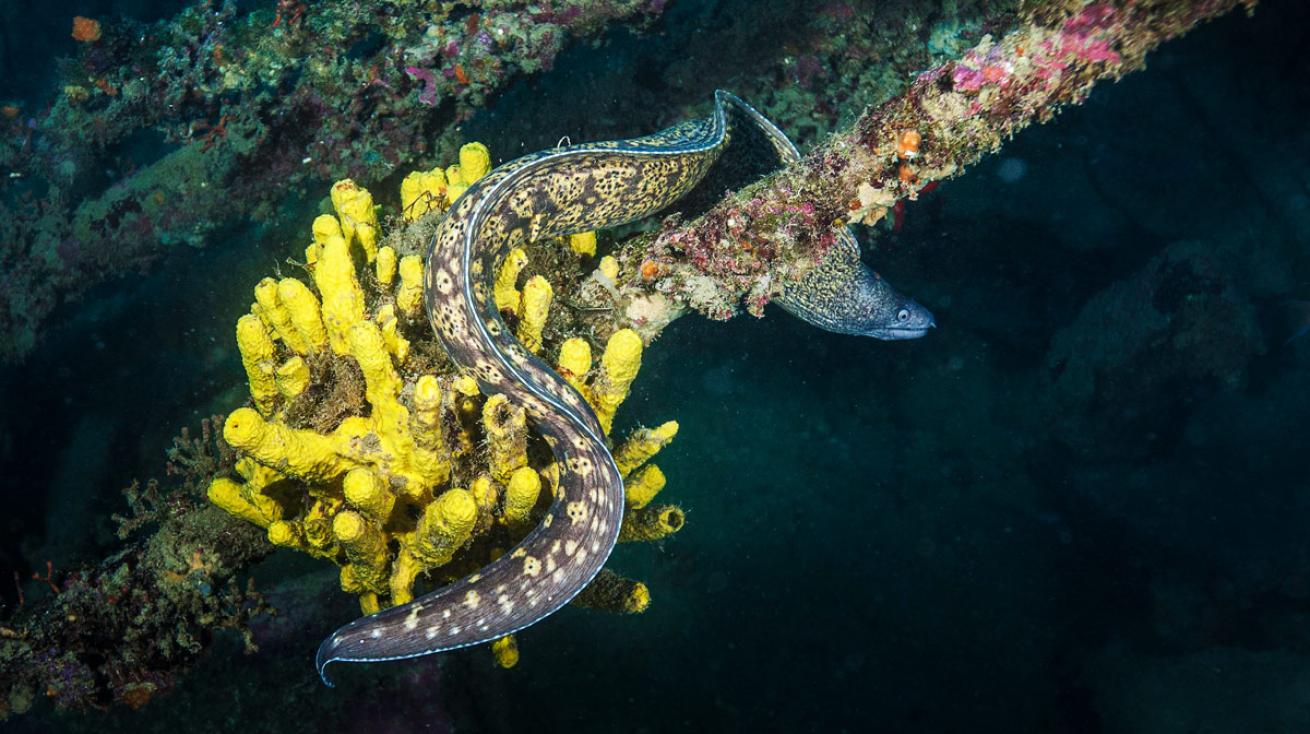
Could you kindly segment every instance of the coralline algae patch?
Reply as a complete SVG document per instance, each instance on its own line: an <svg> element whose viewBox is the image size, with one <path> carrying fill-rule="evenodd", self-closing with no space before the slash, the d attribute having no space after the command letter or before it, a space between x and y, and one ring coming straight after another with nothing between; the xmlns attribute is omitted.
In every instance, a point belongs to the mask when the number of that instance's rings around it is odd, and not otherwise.
<svg viewBox="0 0 1310 734"><path fill-rule="evenodd" d="M270 542L339 564L341 589L359 597L364 614L408 601L431 588L467 575L509 550L536 525L556 490L557 473L549 447L529 428L525 410L500 395L482 396L476 382L456 369L433 334L423 309L423 265L411 229L430 227L468 185L487 173L491 162L485 146L472 144L463 147L457 166L412 174L402 182L400 220L384 238L371 194L348 180L335 183L330 194L336 214L317 217L304 258L309 280L264 278L255 288L251 311L237 320L236 336L250 388L250 404L231 412L224 425L224 439L240 453L233 476L217 477L207 489L210 500L226 511L266 529ZM553 354L558 371L590 402L607 431L640 368L643 339L627 328L611 334L594 365L592 342L546 329L554 290L540 274L519 283L529 255L518 248L507 256L495 281L495 301L526 347L543 356ZM679 506L651 503L666 483L662 471L649 460L677 435L676 421L636 430L613 450L626 484L627 507L620 541L657 541L679 530L685 519ZM627 614L645 611L651 598L647 586L606 569L573 603ZM491 646L498 662L508 668L519 659L515 640L507 636ZM569 238L570 251L594 255L595 237L589 234Z"/></svg>

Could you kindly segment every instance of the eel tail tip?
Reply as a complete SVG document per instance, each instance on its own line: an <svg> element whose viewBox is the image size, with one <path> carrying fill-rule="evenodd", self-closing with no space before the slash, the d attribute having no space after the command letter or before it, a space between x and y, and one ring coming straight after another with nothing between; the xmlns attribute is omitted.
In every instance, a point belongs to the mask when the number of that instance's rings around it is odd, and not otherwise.
<svg viewBox="0 0 1310 734"><path fill-rule="evenodd" d="M329 637L322 642L317 651L315 663L317 671L322 682L327 688L335 688L335 685L326 673L327 666L339 659L332 656L332 652L336 646L334 637Z"/></svg>

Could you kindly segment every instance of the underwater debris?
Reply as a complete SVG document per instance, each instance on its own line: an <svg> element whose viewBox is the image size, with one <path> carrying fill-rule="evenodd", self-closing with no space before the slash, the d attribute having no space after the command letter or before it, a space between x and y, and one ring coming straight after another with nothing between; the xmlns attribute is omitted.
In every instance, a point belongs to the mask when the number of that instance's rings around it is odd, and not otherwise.
<svg viewBox="0 0 1310 734"><path fill-rule="evenodd" d="M490 170L486 147L474 143L463 147L458 165L408 176L402 184L402 223L380 240L371 195L347 180L332 187L337 216L319 217L307 255L313 287L291 277L257 284L251 312L237 320L237 339L250 386L251 406L234 410L224 422L223 437L238 453L233 476L216 476L207 489L212 503L265 530L269 542L338 563L342 590L358 596L364 614L409 601L422 591L467 575L506 551L538 523L555 490L556 472L550 450L528 427L525 410L500 395L482 396L474 379L454 371L420 307L422 268L411 229L429 227L469 184ZM542 274L525 277L530 258L521 249L508 256L497 278L496 301L527 347L544 355L555 354L561 370L593 406L607 431L639 370L643 343L637 333L621 329L596 346L602 357L593 368L591 341L550 328L552 287ZM676 435L677 423L637 430L614 450L629 481L631 531L623 540L658 541L681 529L685 517L676 505L649 505L666 480L651 458ZM621 591L596 590L578 604L627 613L645 610L650 590L626 580ZM511 666L519 657L516 642L500 641L491 649L500 665ZM562 240L553 244L577 269L577 258ZM597 581L610 589L617 574Z"/></svg>

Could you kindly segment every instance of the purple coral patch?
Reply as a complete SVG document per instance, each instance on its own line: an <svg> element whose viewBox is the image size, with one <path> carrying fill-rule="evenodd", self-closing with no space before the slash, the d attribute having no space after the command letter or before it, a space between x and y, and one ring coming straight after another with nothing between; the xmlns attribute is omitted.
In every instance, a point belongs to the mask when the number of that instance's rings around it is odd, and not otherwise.
<svg viewBox="0 0 1310 734"><path fill-rule="evenodd" d="M427 106L435 106L437 102L438 91L437 80L431 70L414 66L407 66L404 71L410 78L423 83L423 88L418 95L418 101Z"/></svg>

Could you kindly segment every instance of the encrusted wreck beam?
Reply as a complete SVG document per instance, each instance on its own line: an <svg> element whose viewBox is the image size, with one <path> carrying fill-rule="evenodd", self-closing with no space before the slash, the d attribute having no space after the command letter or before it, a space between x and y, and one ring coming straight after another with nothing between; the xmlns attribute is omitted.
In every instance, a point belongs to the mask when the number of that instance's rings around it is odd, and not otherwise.
<svg viewBox="0 0 1310 734"><path fill-rule="evenodd" d="M206 419L198 436L184 429L168 453L168 484L136 483L124 490L131 516L112 516L123 544L97 563L72 569L55 568L49 561L24 598L22 586L18 586L18 604L0 616L0 729L10 716L23 714L45 699L61 710L102 710L114 702L136 709L173 687L206 650L220 628L241 634L248 652L256 650L248 622L270 609L250 584L237 583L246 570L273 550L258 527L237 521L203 499L213 477L230 473L237 457L218 432L222 419Z"/></svg>
<svg viewBox="0 0 1310 734"><path fill-rule="evenodd" d="M430 155L445 157L456 148L459 125L514 80L549 68L569 44L622 24L640 29L663 14L666 0L564 0L546 4L522 0L470 0L436 3L329 0L312 3L290 0L274 3L195 2L172 18L146 24L124 19L97 25L75 58L61 62L61 88L47 109L26 111L15 102L0 119L0 322L0 363L19 361L31 352L53 310L108 278L137 271L178 245L205 246L224 227L246 220L270 221L288 194L321 178L377 181ZM111 186L100 183L106 171L116 172ZM132 160L149 149L157 158ZM137 144L156 135L162 143Z"/></svg>
<svg viewBox="0 0 1310 734"><path fill-rule="evenodd" d="M580 300L599 306L618 296L619 307L597 318L600 332L632 325L650 338L669 322L689 309L723 320L743 310L759 317L765 304L818 259L832 242L833 224L879 222L900 200L913 199L927 184L958 175L1026 126L1051 119L1062 106L1082 102L1097 83L1143 68L1147 53L1203 22L1241 6L1251 13L1257 0L1058 0L1029 3L1012 29L1000 38L987 37L959 58L922 73L904 94L866 112L851 126L812 150L801 162L727 198L692 223L668 218L657 232L628 241L617 254L622 268L617 291L584 286Z"/></svg>

